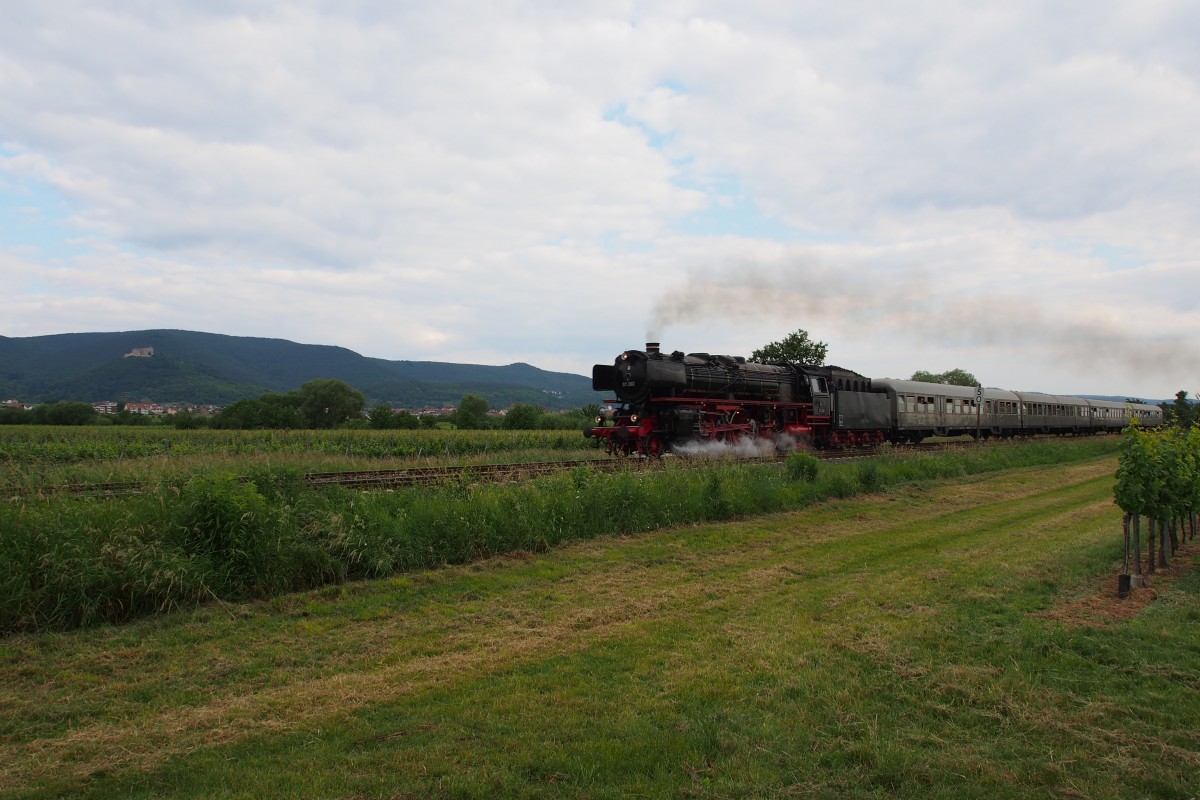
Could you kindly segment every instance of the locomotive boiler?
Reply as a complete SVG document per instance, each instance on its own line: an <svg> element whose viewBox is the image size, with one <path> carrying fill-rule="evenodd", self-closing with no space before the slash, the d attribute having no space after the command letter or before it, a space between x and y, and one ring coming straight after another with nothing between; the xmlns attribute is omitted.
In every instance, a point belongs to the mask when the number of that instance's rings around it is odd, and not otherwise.
<svg viewBox="0 0 1200 800"><path fill-rule="evenodd" d="M872 391L869 378L837 366L758 364L741 357L679 352L663 353L657 343L647 343L645 350L628 350L617 357L613 365L599 364L593 367L593 389L616 395L611 424L602 417L585 435L599 438L610 453L656 456L689 443L754 441L784 449L803 443L818 447L841 447L876 444L885 440L888 424L886 397Z"/></svg>

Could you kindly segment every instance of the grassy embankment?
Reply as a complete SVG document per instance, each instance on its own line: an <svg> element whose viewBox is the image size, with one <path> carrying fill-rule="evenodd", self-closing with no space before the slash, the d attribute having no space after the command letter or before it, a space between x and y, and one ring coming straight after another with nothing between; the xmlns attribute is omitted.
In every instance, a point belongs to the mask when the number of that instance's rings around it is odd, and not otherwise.
<svg viewBox="0 0 1200 800"><path fill-rule="evenodd" d="M0 633L70 628L187 607L207 600L240 601L352 580L469 561L518 550L540 552L561 542L803 507L830 497L843 497L917 479L993 471L1018 464L1055 463L1115 449L1114 440L1092 440L974 448L950 454L875 459L855 464L826 465L816 480L817 460L801 453L790 458L786 470L775 464L685 463L651 474L603 474L581 467L569 473L516 484L474 484L469 478L400 491L363 493L334 487L314 492L294 467L275 465L238 471L248 482L228 472L200 473L185 480L161 478L135 497L16 496L0 508Z"/></svg>
<svg viewBox="0 0 1200 800"><path fill-rule="evenodd" d="M955 481L907 485L888 494L826 502L798 512L567 545L557 549L235 605L219 604L122 626L0 639L0 792L16 797L738 797L1194 797L1200 790L1200 648L1196 644L1200 583L1194 574L1165 586L1156 601L1128 620L1069 623L1047 610L1093 591L1119 555L1120 517L1110 498L1116 459L1105 455L1056 466L1018 469Z"/></svg>

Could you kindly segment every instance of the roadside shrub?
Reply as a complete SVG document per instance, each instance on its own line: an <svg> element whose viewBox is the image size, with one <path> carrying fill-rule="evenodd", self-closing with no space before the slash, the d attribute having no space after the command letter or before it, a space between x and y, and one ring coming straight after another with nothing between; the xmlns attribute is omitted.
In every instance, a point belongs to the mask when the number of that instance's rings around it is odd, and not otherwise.
<svg viewBox="0 0 1200 800"><path fill-rule="evenodd" d="M826 478L822 481L822 485L827 491L826 497L839 498L849 498L859 493L860 487L858 483L856 474L843 470L835 470L828 473Z"/></svg>
<svg viewBox="0 0 1200 800"><path fill-rule="evenodd" d="M814 456L808 453L798 452L789 455L786 460L786 468L788 476L793 480L797 480L812 483L816 481L820 468L820 461Z"/></svg>
<svg viewBox="0 0 1200 800"><path fill-rule="evenodd" d="M216 586L236 596L252 596L270 589L275 572L273 560L280 552L279 531L273 526L268 503L252 483L239 481L235 476L227 475L193 477L181 490L173 524L176 541L186 556L207 559L212 563Z"/></svg>
<svg viewBox="0 0 1200 800"><path fill-rule="evenodd" d="M870 493L879 491L884 485L884 481L879 464L873 461L869 461L859 465L857 478L862 491Z"/></svg>

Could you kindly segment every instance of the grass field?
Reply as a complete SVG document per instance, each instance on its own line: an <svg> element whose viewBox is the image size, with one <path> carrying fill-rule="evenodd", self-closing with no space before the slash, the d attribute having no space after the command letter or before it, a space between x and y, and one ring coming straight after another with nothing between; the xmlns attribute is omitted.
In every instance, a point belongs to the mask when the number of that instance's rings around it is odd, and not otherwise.
<svg viewBox="0 0 1200 800"><path fill-rule="evenodd" d="M1106 457L1065 466L1027 469L917 487L750 520L578 543L535 555L521 555L237 605L218 604L121 626L0 639L0 794L12 797L988 797L1194 797L1200 794L1200 607L1196 575L1157 585L1158 599L1125 619L1057 612L1114 585L1121 518L1111 499L1115 458Z"/></svg>

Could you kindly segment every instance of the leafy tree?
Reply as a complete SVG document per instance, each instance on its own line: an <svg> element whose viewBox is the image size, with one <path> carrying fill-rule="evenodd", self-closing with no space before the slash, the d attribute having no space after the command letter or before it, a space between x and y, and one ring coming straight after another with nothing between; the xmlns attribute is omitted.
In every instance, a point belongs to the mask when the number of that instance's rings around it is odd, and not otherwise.
<svg viewBox="0 0 1200 800"><path fill-rule="evenodd" d="M503 421L503 428L513 430L532 430L537 428L539 421L543 415L542 409L527 403L515 403L507 412Z"/></svg>
<svg viewBox="0 0 1200 800"><path fill-rule="evenodd" d="M90 404L82 402L59 402L48 404L38 405L33 409L32 419L35 424L60 425L84 425L94 422L98 415Z"/></svg>
<svg viewBox="0 0 1200 800"><path fill-rule="evenodd" d="M0 424L30 424L32 421L32 412L22 409L10 407L0 407Z"/></svg>
<svg viewBox="0 0 1200 800"><path fill-rule="evenodd" d="M320 429L334 427L351 419L361 416L365 403L364 395L341 380L327 379L315 379L302 385L298 393L300 399L299 412L308 427Z"/></svg>
<svg viewBox="0 0 1200 800"><path fill-rule="evenodd" d="M389 429L394 427L394 413L390 407L381 404L376 406L368 415L371 427L378 429Z"/></svg>
<svg viewBox="0 0 1200 800"><path fill-rule="evenodd" d="M768 364L804 364L823 365L827 354L828 344L811 340L808 333L801 328L779 341L770 343L754 351L748 360L752 362Z"/></svg>
<svg viewBox="0 0 1200 800"><path fill-rule="evenodd" d="M461 429L482 429L488 427L487 413L488 409L488 403L486 399L476 394L466 394L461 398L453 419L457 427Z"/></svg>
<svg viewBox="0 0 1200 800"><path fill-rule="evenodd" d="M113 425L128 426L148 426L152 424L152 418L146 415L132 413L123 407L124 404L118 403L120 410L111 417Z"/></svg>
<svg viewBox="0 0 1200 800"><path fill-rule="evenodd" d="M375 407L368 415L370 427L378 429L417 429L420 424L419 419L414 415L406 411L393 411L390 407L381 404Z"/></svg>
<svg viewBox="0 0 1200 800"><path fill-rule="evenodd" d="M205 427L206 423L205 418L197 415L185 408L178 411L171 419L171 423L176 429L185 430L192 430Z"/></svg>
<svg viewBox="0 0 1200 800"><path fill-rule="evenodd" d="M977 378L972 374L961 369L955 368L942 373L936 373L920 370L914 373L910 380L922 382L971 387L976 387L981 385Z"/></svg>
<svg viewBox="0 0 1200 800"><path fill-rule="evenodd" d="M1195 413L1192 402L1188 398L1188 392L1185 390L1180 390L1176 394L1174 403L1170 410L1170 418L1175 426L1185 431L1192 426Z"/></svg>
<svg viewBox="0 0 1200 800"><path fill-rule="evenodd" d="M299 412L300 398L296 393L281 394L269 393L258 398L239 400L222 409L213 421L213 427L236 429L280 429L305 427L305 421Z"/></svg>

